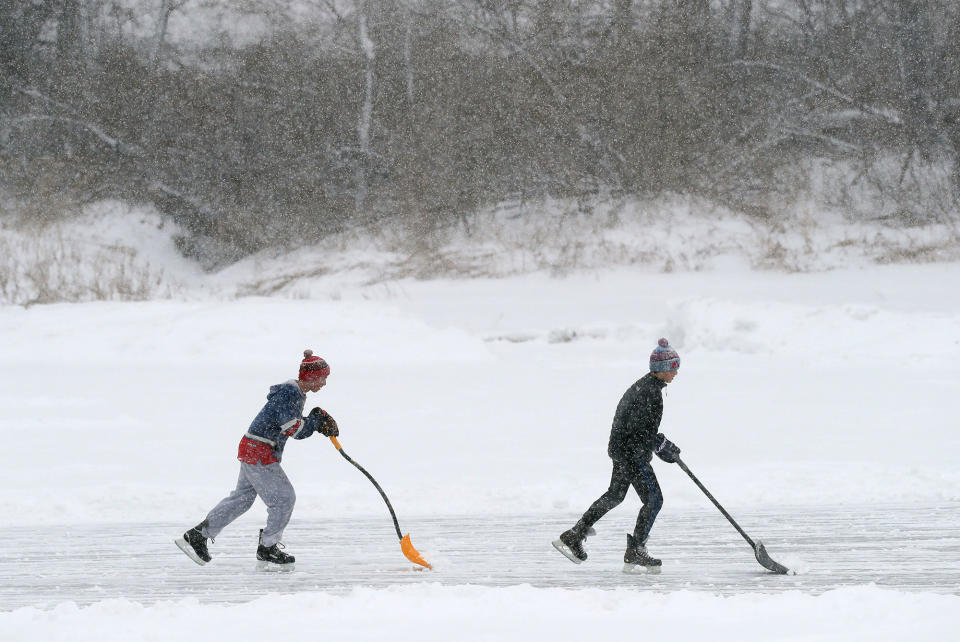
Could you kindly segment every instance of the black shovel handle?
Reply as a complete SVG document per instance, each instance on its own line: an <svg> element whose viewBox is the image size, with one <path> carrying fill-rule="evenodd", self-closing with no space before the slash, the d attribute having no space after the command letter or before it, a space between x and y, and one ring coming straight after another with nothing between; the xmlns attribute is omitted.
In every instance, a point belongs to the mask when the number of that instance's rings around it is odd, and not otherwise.
<svg viewBox="0 0 960 642"><path fill-rule="evenodd" d="M338 440L334 437L329 437L339 453L349 462L364 474L375 487L378 491L386 504L389 511L399 539L403 541L403 536L401 532L395 512L390 502L382 488L370 473L348 455L342 448Z"/></svg>
<svg viewBox="0 0 960 642"><path fill-rule="evenodd" d="M720 504L678 456L675 461L679 466L693 481L734 527L753 549L757 548L755 543L724 508Z"/></svg>
<svg viewBox="0 0 960 642"><path fill-rule="evenodd" d="M788 568L780 564L771 558L761 542L754 542L725 509L719 503L706 488L689 469L678 456L675 461L680 467L694 482L734 527L751 547L754 551L758 563L765 568L775 573L782 574L789 574L792 572Z"/></svg>

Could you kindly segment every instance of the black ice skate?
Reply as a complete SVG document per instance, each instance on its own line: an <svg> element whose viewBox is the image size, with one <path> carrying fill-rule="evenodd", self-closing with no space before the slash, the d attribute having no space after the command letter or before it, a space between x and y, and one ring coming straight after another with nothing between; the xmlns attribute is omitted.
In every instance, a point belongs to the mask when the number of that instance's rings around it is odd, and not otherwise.
<svg viewBox="0 0 960 642"><path fill-rule="evenodd" d="M196 563L201 566L211 561L211 556L209 555L206 543L206 538L202 534L202 529L208 524L205 520L193 528L185 532L181 538L174 540L176 545L191 559Z"/></svg>
<svg viewBox="0 0 960 642"><path fill-rule="evenodd" d="M623 572L633 574L657 574L661 572L662 561L649 555L645 546L637 541L633 536L628 534L627 537L627 546L624 558L624 563Z"/></svg>
<svg viewBox="0 0 960 642"><path fill-rule="evenodd" d="M583 548L583 543L587 536L595 534L594 528L589 528L583 536L579 535L577 531L573 529L568 530L561 534L560 537L552 542L553 546L562 554L576 564L580 564L587 559L587 554Z"/></svg>
<svg viewBox="0 0 960 642"><path fill-rule="evenodd" d="M262 545L262 530L261 528L257 551L258 569L263 570L283 570L281 571L293 570L295 561L295 557L285 553L280 549L284 546L278 542L269 547Z"/></svg>

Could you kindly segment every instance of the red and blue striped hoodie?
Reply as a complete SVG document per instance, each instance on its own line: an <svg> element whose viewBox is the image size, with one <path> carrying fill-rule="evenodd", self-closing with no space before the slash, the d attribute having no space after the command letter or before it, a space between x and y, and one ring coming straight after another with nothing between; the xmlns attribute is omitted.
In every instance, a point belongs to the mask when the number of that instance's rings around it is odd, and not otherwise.
<svg viewBox="0 0 960 642"><path fill-rule="evenodd" d="M319 429L323 421L323 416L302 417L306 396L300 389L295 380L290 380L281 384L271 386L267 398L267 402L252 422L239 444L238 459L243 463L264 465L280 462L287 438L304 439L310 436Z"/></svg>

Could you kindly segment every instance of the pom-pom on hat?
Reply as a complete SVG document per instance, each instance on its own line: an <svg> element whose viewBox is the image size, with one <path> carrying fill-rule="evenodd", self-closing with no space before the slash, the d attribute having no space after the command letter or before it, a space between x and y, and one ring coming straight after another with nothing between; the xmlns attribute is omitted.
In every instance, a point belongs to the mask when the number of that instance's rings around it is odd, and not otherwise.
<svg viewBox="0 0 960 642"><path fill-rule="evenodd" d="M667 338L660 338L657 346L650 355L650 372L666 372L678 370L680 365L680 359L678 353L669 345Z"/></svg>
<svg viewBox="0 0 960 642"><path fill-rule="evenodd" d="M302 381L315 381L327 377L330 373L330 368L327 362L322 358L314 355L311 349L304 350L304 358L300 365L298 379Z"/></svg>

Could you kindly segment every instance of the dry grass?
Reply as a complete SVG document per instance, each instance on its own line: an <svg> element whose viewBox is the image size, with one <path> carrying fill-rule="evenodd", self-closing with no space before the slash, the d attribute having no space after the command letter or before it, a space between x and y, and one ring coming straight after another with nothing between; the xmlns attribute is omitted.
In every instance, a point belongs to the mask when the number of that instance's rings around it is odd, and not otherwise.
<svg viewBox="0 0 960 642"><path fill-rule="evenodd" d="M89 253L68 242L61 234L36 238L18 236L12 239L0 239L0 253L4 258L0 265L0 303L28 306L41 304L106 300L145 300L170 294L163 290L162 270L153 270L149 265L139 262L134 252L128 248L110 247Z"/></svg>

